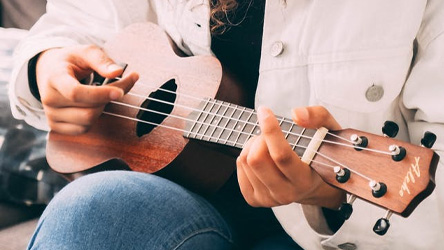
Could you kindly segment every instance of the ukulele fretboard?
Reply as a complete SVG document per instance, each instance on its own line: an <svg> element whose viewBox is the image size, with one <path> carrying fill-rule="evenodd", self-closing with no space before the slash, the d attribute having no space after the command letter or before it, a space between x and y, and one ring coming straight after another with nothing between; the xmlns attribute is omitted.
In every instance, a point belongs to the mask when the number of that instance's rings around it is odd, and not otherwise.
<svg viewBox="0 0 444 250"><path fill-rule="evenodd" d="M255 110L243 107L222 101L211 99L206 99L200 104L198 109L190 114L185 130L184 136L191 139L195 139L229 146L238 148L242 148L250 138L261 133L257 118L257 114ZM293 149L299 156L303 155L313 136L317 131L313 129L307 129L299 127L290 119L277 116L282 131L285 137Z"/></svg>

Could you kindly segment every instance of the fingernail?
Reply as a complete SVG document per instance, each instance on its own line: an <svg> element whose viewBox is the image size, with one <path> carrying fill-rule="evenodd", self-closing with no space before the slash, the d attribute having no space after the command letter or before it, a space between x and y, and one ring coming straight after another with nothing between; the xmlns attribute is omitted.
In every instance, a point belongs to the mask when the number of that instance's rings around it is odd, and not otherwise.
<svg viewBox="0 0 444 250"><path fill-rule="evenodd" d="M301 122L307 122L309 119L309 113L307 109L305 108L297 108L293 109L293 113L292 111L295 120Z"/></svg>
<svg viewBox="0 0 444 250"><path fill-rule="evenodd" d="M122 67L116 64L111 64L107 66L107 69L112 72L120 70L122 70Z"/></svg>
<svg viewBox="0 0 444 250"><path fill-rule="evenodd" d="M267 108L263 106L259 106L261 107L258 107L257 111L257 115L259 120L263 120L267 118L269 116L270 110Z"/></svg>
<svg viewBox="0 0 444 250"><path fill-rule="evenodd" d="M139 74L138 73L134 73L132 77L133 82L137 82L139 79Z"/></svg>
<svg viewBox="0 0 444 250"><path fill-rule="evenodd" d="M110 93L110 99L114 101L120 99L123 95L123 91L121 90L115 89L117 90L112 90Z"/></svg>

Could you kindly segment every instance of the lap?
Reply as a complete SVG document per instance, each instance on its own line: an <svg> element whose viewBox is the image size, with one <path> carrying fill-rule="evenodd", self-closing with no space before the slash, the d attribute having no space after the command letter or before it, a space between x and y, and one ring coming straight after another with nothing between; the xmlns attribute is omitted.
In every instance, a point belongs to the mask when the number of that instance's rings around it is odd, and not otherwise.
<svg viewBox="0 0 444 250"><path fill-rule="evenodd" d="M172 182L158 176L128 171L112 171L93 174L80 178L67 186L55 197L43 214L30 245L36 249L45 249L49 247L53 249L232 249L239 245L235 237L237 224L232 222L234 217L227 217L224 213L224 208L220 211L212 204L205 199Z"/></svg>

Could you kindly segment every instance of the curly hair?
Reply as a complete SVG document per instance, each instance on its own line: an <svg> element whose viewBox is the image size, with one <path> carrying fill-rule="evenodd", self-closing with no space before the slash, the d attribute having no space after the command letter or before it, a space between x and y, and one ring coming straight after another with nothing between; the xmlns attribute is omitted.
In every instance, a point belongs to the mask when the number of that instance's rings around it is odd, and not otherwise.
<svg viewBox="0 0 444 250"><path fill-rule="evenodd" d="M228 18L234 11L238 6L238 4L237 0L212 0L211 3L211 30L212 34L222 34L229 28L228 23Z"/></svg>

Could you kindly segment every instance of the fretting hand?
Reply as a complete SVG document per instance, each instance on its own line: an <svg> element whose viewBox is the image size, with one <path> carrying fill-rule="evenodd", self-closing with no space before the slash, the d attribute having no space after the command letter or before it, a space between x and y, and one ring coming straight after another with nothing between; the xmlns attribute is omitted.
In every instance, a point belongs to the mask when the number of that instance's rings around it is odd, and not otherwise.
<svg viewBox="0 0 444 250"><path fill-rule="evenodd" d="M284 136L277 120L271 111L267 108L262 107L258 109L258 118L261 129L261 135L251 138L246 144L237 160L237 165L238 179L243 196L249 204L255 207L270 207L288 204L294 202L305 204L317 205L329 208L337 209L345 199L345 192L331 186L324 182L321 178L314 170L301 160L293 150ZM307 128L314 128L325 127L332 130L340 129L340 125L336 121L324 107L308 107L306 108L298 108L293 110L293 119L299 126Z"/></svg>

